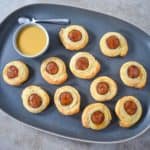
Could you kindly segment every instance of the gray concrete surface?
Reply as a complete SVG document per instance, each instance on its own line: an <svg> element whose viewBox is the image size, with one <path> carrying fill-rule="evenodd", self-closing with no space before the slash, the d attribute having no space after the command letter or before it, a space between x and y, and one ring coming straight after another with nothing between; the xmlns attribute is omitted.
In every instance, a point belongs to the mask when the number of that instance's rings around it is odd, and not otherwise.
<svg viewBox="0 0 150 150"><path fill-rule="evenodd" d="M102 144L90 144L72 141L42 133L25 126L10 118L4 113L0 110L0 150L81 150L138 150L150 150L150 130L138 138L128 142L121 144L106 145ZM21 7L27 4L38 3L53 3L58 4L69 5L88 9L93 10L107 14L112 15L127 21L137 26L149 34L150 34L150 16L149 14L150 0L23 0L0 0L0 21L2 21L6 16L17 8Z"/></svg>

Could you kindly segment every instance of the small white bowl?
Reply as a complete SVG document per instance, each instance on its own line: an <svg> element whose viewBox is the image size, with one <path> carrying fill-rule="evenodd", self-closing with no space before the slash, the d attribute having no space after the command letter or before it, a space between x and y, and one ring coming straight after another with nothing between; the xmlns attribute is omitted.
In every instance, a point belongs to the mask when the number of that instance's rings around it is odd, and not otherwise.
<svg viewBox="0 0 150 150"><path fill-rule="evenodd" d="M29 58L35 58L42 55L48 48L50 42L48 33L46 29L41 25L37 23L27 23L29 24L24 24L19 26L15 32L13 38L13 44L14 48L18 54L24 57ZM17 39L19 34L22 30L24 28L29 26L34 26L38 27L43 30L46 36L47 40L47 41L44 48L37 54L35 55L29 55L23 54L20 50L17 45Z"/></svg>

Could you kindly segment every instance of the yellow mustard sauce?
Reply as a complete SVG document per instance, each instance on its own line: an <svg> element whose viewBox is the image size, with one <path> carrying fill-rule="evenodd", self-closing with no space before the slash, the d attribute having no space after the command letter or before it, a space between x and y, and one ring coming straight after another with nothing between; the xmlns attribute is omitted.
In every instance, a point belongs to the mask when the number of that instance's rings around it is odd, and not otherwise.
<svg viewBox="0 0 150 150"><path fill-rule="evenodd" d="M47 39L45 32L39 27L31 25L31 26L24 27L19 33L17 39L17 46L18 48L21 52L22 53L26 55L32 56L40 53L46 45Z"/></svg>

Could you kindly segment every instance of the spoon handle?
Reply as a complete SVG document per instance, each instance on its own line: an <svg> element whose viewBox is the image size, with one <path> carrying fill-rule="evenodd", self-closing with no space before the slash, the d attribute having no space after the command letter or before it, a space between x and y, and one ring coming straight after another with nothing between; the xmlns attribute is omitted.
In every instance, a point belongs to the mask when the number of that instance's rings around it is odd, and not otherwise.
<svg viewBox="0 0 150 150"><path fill-rule="evenodd" d="M48 19L34 20L34 21L38 23L38 22L41 23L48 23L62 25L66 25L70 24L71 20L70 22L70 19L64 18L60 19Z"/></svg>

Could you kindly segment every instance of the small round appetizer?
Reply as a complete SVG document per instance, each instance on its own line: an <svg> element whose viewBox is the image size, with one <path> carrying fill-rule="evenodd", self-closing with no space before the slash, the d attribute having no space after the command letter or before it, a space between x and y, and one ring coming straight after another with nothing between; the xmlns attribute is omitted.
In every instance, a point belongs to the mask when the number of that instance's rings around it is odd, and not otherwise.
<svg viewBox="0 0 150 150"><path fill-rule="evenodd" d="M25 82L28 79L29 75L29 70L27 66L24 62L17 60L16 61L12 61L5 65L4 69L3 70L3 78L6 83L13 86L18 86Z"/></svg>
<svg viewBox="0 0 150 150"><path fill-rule="evenodd" d="M21 97L22 97L23 105L26 109L27 110L32 113L39 113L46 109L46 108L49 104L50 102L50 98L48 94L45 90L38 86L32 85L27 87L23 90Z"/></svg>
<svg viewBox="0 0 150 150"><path fill-rule="evenodd" d="M127 41L123 35L119 33L115 32L109 32L105 34L104 34L102 38L100 40L100 44L99 42L101 52L106 56L111 57L121 56L122 57L127 55L128 49L128 45Z"/></svg>
<svg viewBox="0 0 150 150"><path fill-rule="evenodd" d="M65 86L58 88L55 93L54 96L54 102L56 106L56 107L61 114L66 115L72 115L77 114L80 110L80 95L79 93L74 87L70 86Z"/></svg>
<svg viewBox="0 0 150 150"><path fill-rule="evenodd" d="M97 101L108 101L115 97L117 93L117 85L115 81L109 77L105 76L100 76L102 77L98 77L92 81L90 88L91 96Z"/></svg>
<svg viewBox="0 0 150 150"><path fill-rule="evenodd" d="M100 71L101 67L100 63L89 53L87 52L79 52L73 56L70 61L70 69L71 71L76 77L84 79L90 79L96 76L96 74Z"/></svg>
<svg viewBox="0 0 150 150"><path fill-rule="evenodd" d="M59 33L59 36L62 43L67 50L79 50L83 48L87 45L89 39L88 34L85 28L81 26L77 25L71 25L65 28L62 28Z"/></svg>
<svg viewBox="0 0 150 150"><path fill-rule="evenodd" d="M66 71L66 67L64 61L57 57L51 57L49 58L48 58L42 62L41 67L41 74L44 80L48 82L50 84L58 85L63 83L67 80L68 76Z"/></svg>
<svg viewBox="0 0 150 150"><path fill-rule="evenodd" d="M110 123L112 119L111 113L108 107L105 105L101 103L92 103L94 104L90 104L84 108L86 109L83 110L82 117L82 125L86 128L90 128L94 130L101 130L107 127Z"/></svg>
<svg viewBox="0 0 150 150"><path fill-rule="evenodd" d="M139 63L135 61L129 61L125 63L121 66L120 73L121 80L122 80L124 84L130 87L138 88L142 88L146 85L147 79L147 73L144 67Z"/></svg>
<svg viewBox="0 0 150 150"><path fill-rule="evenodd" d="M128 128L132 126L136 123L138 122L142 115L142 107L140 101L136 98L132 96L125 96L118 100L118 101L115 107L115 110L116 114L118 117L120 121L119 120L119 125L122 127Z"/></svg>

